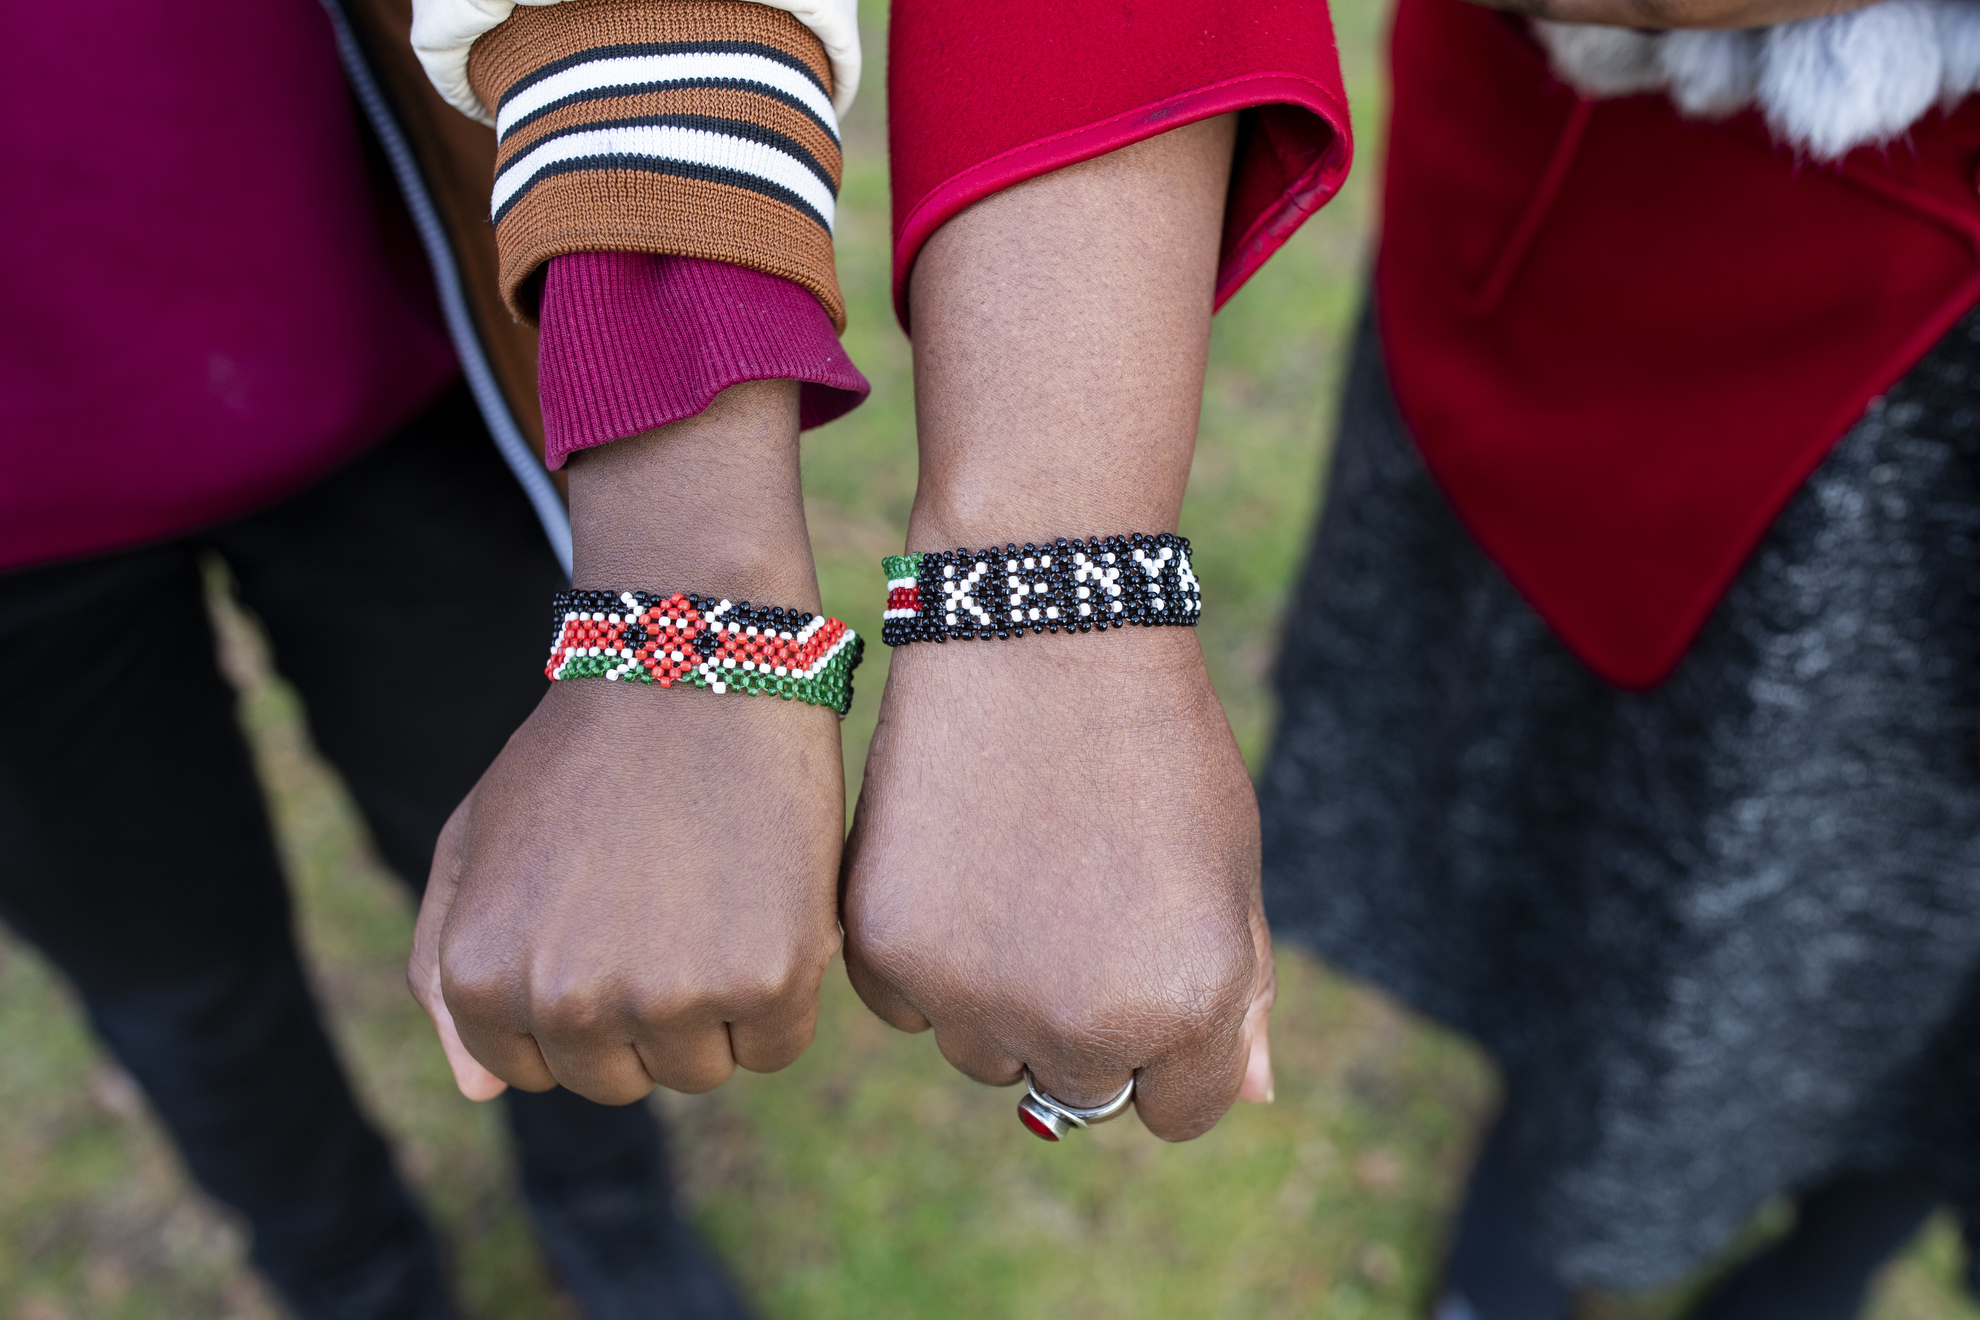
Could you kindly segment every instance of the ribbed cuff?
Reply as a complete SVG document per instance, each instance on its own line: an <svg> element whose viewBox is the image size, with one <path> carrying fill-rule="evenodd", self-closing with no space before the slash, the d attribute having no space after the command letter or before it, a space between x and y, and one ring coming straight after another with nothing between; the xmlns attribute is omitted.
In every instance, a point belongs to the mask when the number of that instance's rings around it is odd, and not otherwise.
<svg viewBox="0 0 1980 1320"><path fill-rule="evenodd" d="M747 380L792 379L801 382L800 426L807 429L835 419L861 403L872 388L844 351L827 312L810 292L789 280L721 262L634 252L589 252L557 256L548 264L542 302L539 368L548 467L558 469L572 452L639 434L702 412L722 389Z"/></svg>

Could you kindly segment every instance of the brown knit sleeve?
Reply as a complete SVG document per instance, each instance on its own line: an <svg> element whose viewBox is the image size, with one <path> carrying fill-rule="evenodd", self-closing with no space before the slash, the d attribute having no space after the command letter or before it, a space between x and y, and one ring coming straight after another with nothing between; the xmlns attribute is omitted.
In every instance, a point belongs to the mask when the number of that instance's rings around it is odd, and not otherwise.
<svg viewBox="0 0 1980 1320"><path fill-rule="evenodd" d="M846 314L835 274L832 235L842 163L827 57L818 39L789 13L745 0L568 0L554 5L521 8L474 44L468 65L471 86L496 117L498 152L492 202L503 294L512 310L528 319L535 311L534 275L553 256L580 251L634 251L718 260L786 278L814 293L840 330Z"/></svg>

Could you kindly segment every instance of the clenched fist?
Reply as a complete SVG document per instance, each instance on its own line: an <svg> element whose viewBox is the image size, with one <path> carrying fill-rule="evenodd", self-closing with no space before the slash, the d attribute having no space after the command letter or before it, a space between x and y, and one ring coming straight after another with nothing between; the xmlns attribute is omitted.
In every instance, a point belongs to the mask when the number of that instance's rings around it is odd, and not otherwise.
<svg viewBox="0 0 1980 1320"><path fill-rule="evenodd" d="M556 683L446 825L420 914L408 979L435 1024L464 1094L486 1099L510 1084L537 1091L559 1084L599 1102L630 1103L658 1084L689 1093L716 1087L737 1066L766 1072L793 1062L813 1037L819 982L839 940L835 901L844 818L843 772L836 712L773 698L588 679ZM798 481L796 384L760 381L728 389L700 416L581 455L570 467L576 581L579 587L715 593L816 612L819 606Z"/></svg>
<svg viewBox="0 0 1980 1320"><path fill-rule="evenodd" d="M1141 1120L1157 1135L1179 1141L1206 1132L1238 1097L1268 1099L1271 1085L1264 1027L1275 984L1259 894L1259 821L1251 785L1189 629L1136 629L908 647L896 652L847 854L844 911L848 972L867 1005L897 1028L933 1030L944 1055L961 1071L993 1086L1016 1082L1027 1064L1042 1089L1075 1107L1099 1106L1135 1076Z"/></svg>

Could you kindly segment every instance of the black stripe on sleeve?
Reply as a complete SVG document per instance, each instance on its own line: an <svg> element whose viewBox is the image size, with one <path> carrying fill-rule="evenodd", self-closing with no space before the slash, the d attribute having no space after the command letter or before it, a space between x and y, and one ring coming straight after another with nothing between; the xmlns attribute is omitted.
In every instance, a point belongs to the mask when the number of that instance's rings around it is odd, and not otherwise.
<svg viewBox="0 0 1980 1320"><path fill-rule="evenodd" d="M560 175L588 171L616 170L697 180L734 186L788 205L816 223L829 238L832 226L811 204L797 194L759 175L649 155L603 154L549 164L534 172L492 219L497 224L542 182Z"/></svg>
<svg viewBox="0 0 1980 1320"><path fill-rule="evenodd" d="M798 140L756 122L695 114L669 114L587 122L563 128L537 139L517 153L518 158L546 144L571 135L618 128L673 127L703 131L765 145L792 157L807 168L834 197L838 195L839 187L824 163ZM503 166L497 170L497 184L508 167Z"/></svg>

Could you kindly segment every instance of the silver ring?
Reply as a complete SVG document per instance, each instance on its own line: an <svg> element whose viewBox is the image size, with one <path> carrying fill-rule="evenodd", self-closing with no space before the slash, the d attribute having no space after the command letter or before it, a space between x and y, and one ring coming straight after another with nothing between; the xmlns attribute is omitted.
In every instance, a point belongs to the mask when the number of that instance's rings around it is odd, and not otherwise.
<svg viewBox="0 0 1980 1320"><path fill-rule="evenodd" d="M1020 1120L1028 1130L1042 1139L1057 1142L1068 1132L1116 1117L1128 1107L1134 1095L1136 1082L1133 1076L1115 1097L1098 1107L1084 1109L1068 1105L1040 1089L1028 1066L1023 1069L1028 1095L1018 1105Z"/></svg>

